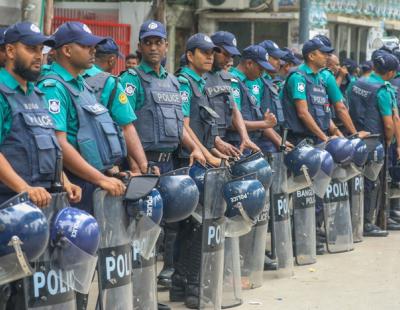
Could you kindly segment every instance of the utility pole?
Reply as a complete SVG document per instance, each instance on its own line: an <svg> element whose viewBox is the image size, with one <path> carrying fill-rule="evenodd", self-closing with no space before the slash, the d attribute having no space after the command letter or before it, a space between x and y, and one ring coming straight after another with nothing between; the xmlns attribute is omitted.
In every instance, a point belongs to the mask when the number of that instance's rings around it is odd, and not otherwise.
<svg viewBox="0 0 400 310"><path fill-rule="evenodd" d="M51 35L51 31L53 18L54 14L54 1L52 0L46 0L46 6L45 11L44 22L43 31L45 35Z"/></svg>
<svg viewBox="0 0 400 310"><path fill-rule="evenodd" d="M310 22L309 18L310 14L310 1L308 0L300 0L300 6L299 27L299 44L302 44L309 39L310 27Z"/></svg>
<svg viewBox="0 0 400 310"><path fill-rule="evenodd" d="M154 19L164 24L166 23L166 1L164 0L153 0L153 13Z"/></svg>

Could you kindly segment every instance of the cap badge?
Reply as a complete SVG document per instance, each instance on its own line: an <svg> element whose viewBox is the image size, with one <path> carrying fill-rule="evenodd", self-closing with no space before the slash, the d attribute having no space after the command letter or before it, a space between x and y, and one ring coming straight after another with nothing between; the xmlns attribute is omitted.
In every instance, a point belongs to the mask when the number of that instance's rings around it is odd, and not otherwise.
<svg viewBox="0 0 400 310"><path fill-rule="evenodd" d="M212 41L210 37L206 36L204 36L204 41L211 43L212 43Z"/></svg>
<svg viewBox="0 0 400 310"><path fill-rule="evenodd" d="M86 32L91 34L92 33L88 26L85 24L83 24L83 30Z"/></svg>
<svg viewBox="0 0 400 310"><path fill-rule="evenodd" d="M152 30L157 28L159 26L155 23L153 22L148 25L148 29L151 29Z"/></svg>
<svg viewBox="0 0 400 310"><path fill-rule="evenodd" d="M34 24L31 24L30 28L31 30L32 31L36 33L40 33L40 29Z"/></svg>
<svg viewBox="0 0 400 310"><path fill-rule="evenodd" d="M237 41L235 37L232 41L233 46L237 47L235 46L237 46Z"/></svg>

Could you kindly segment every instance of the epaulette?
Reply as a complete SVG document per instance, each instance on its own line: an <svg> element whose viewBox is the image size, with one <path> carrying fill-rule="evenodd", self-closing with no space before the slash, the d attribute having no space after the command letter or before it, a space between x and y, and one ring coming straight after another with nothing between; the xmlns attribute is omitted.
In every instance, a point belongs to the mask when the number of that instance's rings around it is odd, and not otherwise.
<svg viewBox="0 0 400 310"><path fill-rule="evenodd" d="M178 80L180 83L189 84L189 81L183 76L178 76Z"/></svg>

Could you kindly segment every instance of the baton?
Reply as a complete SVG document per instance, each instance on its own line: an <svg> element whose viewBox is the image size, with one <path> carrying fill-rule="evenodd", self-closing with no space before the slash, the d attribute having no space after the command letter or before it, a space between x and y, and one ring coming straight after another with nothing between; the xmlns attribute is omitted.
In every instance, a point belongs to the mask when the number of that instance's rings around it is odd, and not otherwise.
<svg viewBox="0 0 400 310"><path fill-rule="evenodd" d="M51 185L51 192L54 193L61 193L63 190L62 174L63 170L63 156L61 152L58 155L57 153L56 166L56 170L54 180L52 184Z"/></svg>

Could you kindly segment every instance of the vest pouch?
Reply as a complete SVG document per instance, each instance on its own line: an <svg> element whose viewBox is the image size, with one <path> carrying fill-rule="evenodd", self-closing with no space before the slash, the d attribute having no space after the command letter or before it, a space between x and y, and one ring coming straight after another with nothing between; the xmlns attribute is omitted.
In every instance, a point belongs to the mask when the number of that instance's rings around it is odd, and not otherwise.
<svg viewBox="0 0 400 310"><path fill-rule="evenodd" d="M158 105L159 109L162 115L163 116L159 118L161 121L161 125L162 123L160 130L163 132L160 132L160 141L171 141L171 137L174 142L179 136L178 117L178 116L175 110L175 106L173 105Z"/></svg>
<svg viewBox="0 0 400 310"><path fill-rule="evenodd" d="M79 141L78 139L78 145L79 151L82 156L89 164L95 168L100 171L103 171L105 168L102 162L98 147L95 140L89 140Z"/></svg>
<svg viewBox="0 0 400 310"><path fill-rule="evenodd" d="M210 125L215 124L215 123L219 117L219 115L210 107L203 105L199 105L199 111L201 119L207 124Z"/></svg>
<svg viewBox="0 0 400 310"><path fill-rule="evenodd" d="M152 110L145 107L142 107L142 108L134 113L137 115L138 121L134 122L134 125L137 131L139 136L142 143L151 143L155 141L155 137L154 128L155 118Z"/></svg>
<svg viewBox="0 0 400 310"><path fill-rule="evenodd" d="M121 142L118 134L118 130L116 128L114 123L106 122L105 122L100 123L100 124L105 135L106 135L109 149L110 152L113 157L121 158L123 155L123 151L121 146Z"/></svg>
<svg viewBox="0 0 400 310"><path fill-rule="evenodd" d="M56 165L58 145L56 145L50 135L34 135L34 139L38 150L37 155L39 170L40 174L51 174L53 180L55 173L56 169Z"/></svg>

